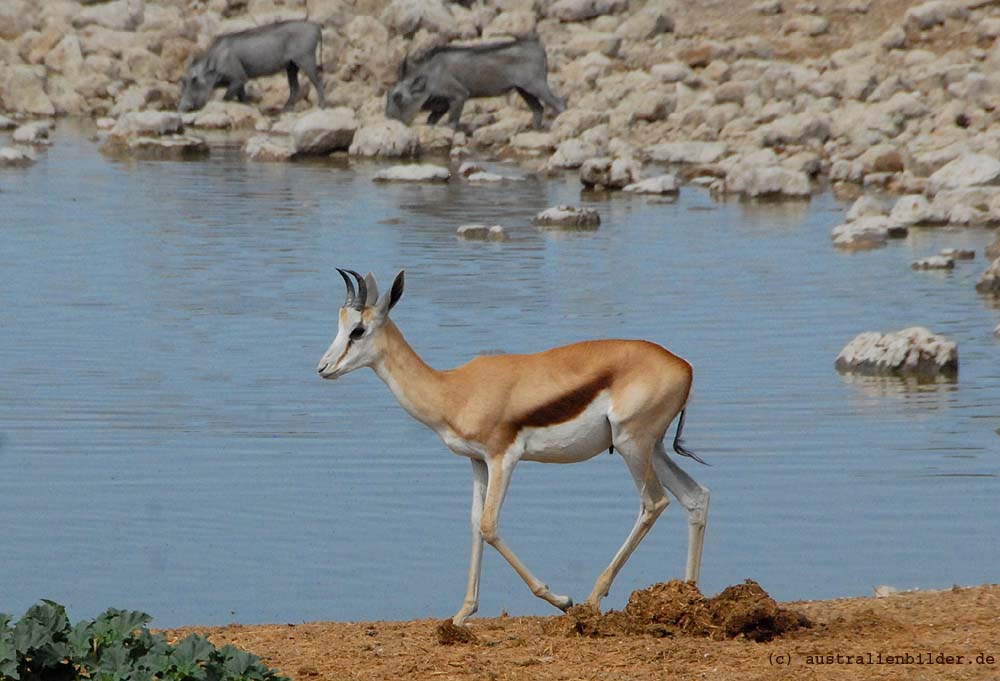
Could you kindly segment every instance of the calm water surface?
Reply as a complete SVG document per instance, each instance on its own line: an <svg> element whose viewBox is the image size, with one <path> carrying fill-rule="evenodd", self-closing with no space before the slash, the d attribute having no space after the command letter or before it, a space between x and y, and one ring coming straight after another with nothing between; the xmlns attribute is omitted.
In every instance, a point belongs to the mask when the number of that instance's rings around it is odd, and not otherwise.
<svg viewBox="0 0 1000 681"><path fill-rule="evenodd" d="M680 463L713 491L701 587L709 594L751 576L780 599L864 595L876 584L925 588L998 581L1000 520L996 506L1000 465L1000 344L990 334L1000 315L974 292L988 231L924 230L879 251L852 255L833 250L828 235L847 207L827 195L806 204L761 206L717 202L689 187L675 204L627 195L596 203L604 222L594 234L545 234L529 226L530 216L551 204L581 202L576 182L527 180L495 186L378 186L371 181L376 165L255 164L230 149L201 162L112 162L79 132L65 125L36 166L0 172L0 608L17 615L41 596L67 604L73 617L93 616L108 606L148 610L160 625L448 617L460 606L468 567L470 467L400 409L384 385L367 369L332 383L318 379L314 366L332 338L344 288L335 266L375 271L385 287L398 268L408 269L406 294L392 315L427 362L442 369L492 351L527 352L591 337L640 337L659 342L693 362L696 383L685 431L687 444L713 464ZM579 466L520 465L501 522L507 541L554 590L583 599L631 526L639 503L620 457L603 455ZM894 330L918 323L959 342L962 374L956 385L921 386L841 377L832 367L838 351L861 330ZM606 604L621 608L631 590L683 575L686 534L682 511L674 503L621 573ZM495 551L486 550L480 614L555 612L533 596ZM910 261L949 246L977 249L978 259L945 274L910 271ZM469 221L505 224L513 239L504 244L459 242L454 229Z"/></svg>

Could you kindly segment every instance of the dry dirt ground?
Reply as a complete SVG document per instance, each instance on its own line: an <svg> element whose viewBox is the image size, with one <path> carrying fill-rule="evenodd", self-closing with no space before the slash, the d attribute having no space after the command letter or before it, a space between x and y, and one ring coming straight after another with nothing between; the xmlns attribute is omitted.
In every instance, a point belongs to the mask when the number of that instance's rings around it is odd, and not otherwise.
<svg viewBox="0 0 1000 681"><path fill-rule="evenodd" d="M624 611L597 616L578 607L565 616L471 619L469 628L458 631L443 621L284 624L180 629L168 633L173 638L196 632L209 636L218 646L229 642L258 654L266 662L297 681L362 679L383 680L533 681L590 679L605 681L687 679L726 681L733 679L1000 679L1000 585L898 594L883 598L860 598L775 604L757 584L749 581L708 600L682 582L663 583L634 593Z"/></svg>

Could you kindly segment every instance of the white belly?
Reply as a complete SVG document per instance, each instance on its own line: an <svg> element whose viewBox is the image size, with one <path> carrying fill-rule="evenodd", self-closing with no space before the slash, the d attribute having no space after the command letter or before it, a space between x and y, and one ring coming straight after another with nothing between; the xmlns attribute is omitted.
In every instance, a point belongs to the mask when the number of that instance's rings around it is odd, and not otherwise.
<svg viewBox="0 0 1000 681"><path fill-rule="evenodd" d="M586 460L608 449L612 443L611 429L607 416L610 397L605 393L594 400L583 412L573 419L560 423L542 427L532 427L521 430L513 446L521 448L523 460L547 463L572 463Z"/></svg>
<svg viewBox="0 0 1000 681"><path fill-rule="evenodd" d="M527 427L521 430L509 447L522 460L549 463L573 463L587 460L608 449L612 444L612 434L607 415L610 407L610 396L604 392L574 418L564 422L542 427ZM450 429L445 428L437 433L449 449L459 455L484 461L487 456L486 447L481 443L463 438Z"/></svg>

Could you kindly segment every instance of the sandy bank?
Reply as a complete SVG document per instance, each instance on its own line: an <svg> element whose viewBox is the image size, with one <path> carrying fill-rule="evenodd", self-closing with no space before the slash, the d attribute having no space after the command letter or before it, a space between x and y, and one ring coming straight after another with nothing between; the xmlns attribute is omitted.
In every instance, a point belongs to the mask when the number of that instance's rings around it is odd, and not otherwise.
<svg viewBox="0 0 1000 681"><path fill-rule="evenodd" d="M722 640L680 632L666 636L647 634L587 636L572 633L557 617L472 618L470 627L476 642L442 645L438 638L439 621L285 624L182 629L171 632L181 636L194 631L205 634L218 644L233 643L259 654L269 663L296 680L329 679L450 679L473 680L623 679L646 680L711 678L720 681L731 679L988 679L1000 675L1000 584L930 592L902 593L883 598L858 598L781 604L807 616L813 624L760 644L741 637Z"/></svg>

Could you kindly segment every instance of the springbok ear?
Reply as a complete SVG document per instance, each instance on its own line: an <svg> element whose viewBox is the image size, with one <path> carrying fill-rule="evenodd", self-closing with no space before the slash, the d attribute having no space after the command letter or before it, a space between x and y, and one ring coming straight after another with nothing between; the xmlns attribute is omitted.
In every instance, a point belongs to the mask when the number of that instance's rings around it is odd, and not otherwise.
<svg viewBox="0 0 1000 681"><path fill-rule="evenodd" d="M370 272L365 275L364 279L367 287L367 294L365 304L366 307L375 306L378 298L378 290L373 273Z"/></svg>
<svg viewBox="0 0 1000 681"><path fill-rule="evenodd" d="M378 306L378 315L386 315L392 309L402 296L405 280L405 271L401 270L396 276L393 282L390 292L379 301Z"/></svg>

